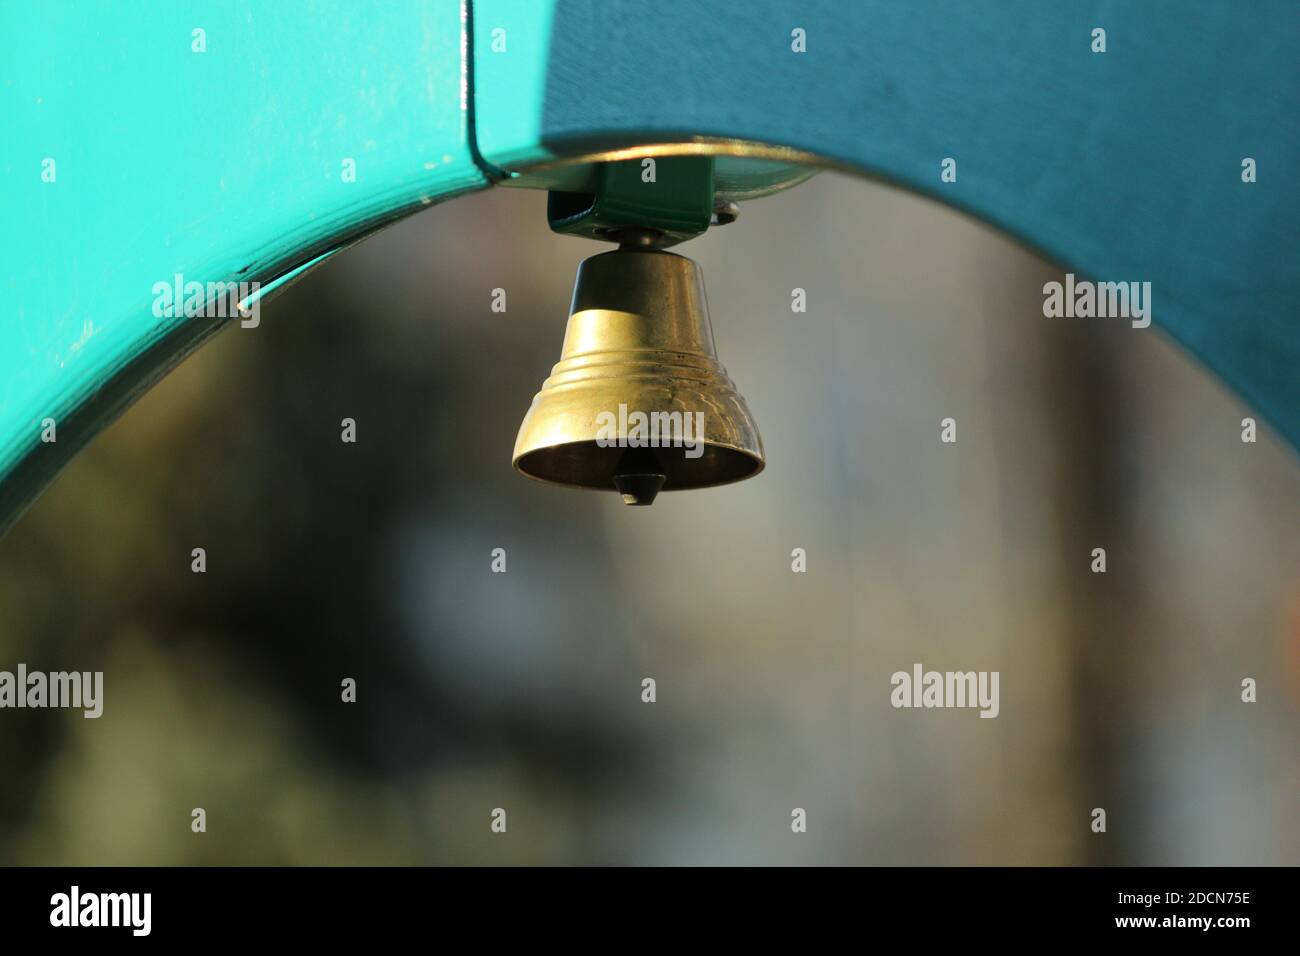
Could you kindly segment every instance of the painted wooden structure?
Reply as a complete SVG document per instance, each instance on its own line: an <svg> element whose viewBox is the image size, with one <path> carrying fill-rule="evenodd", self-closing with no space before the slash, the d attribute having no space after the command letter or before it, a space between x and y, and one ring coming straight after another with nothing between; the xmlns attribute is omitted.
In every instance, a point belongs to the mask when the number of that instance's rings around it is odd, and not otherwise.
<svg viewBox="0 0 1300 956"><path fill-rule="evenodd" d="M782 0L391 0L368 6L346 1L138 0L115 6L60 0L17 0L0 8L0 35L9 40L0 70L0 196L5 264L0 302L0 529L8 525L86 441L230 318L158 314L159 287L187 282L257 282L263 297L373 230L426 205L501 181L528 182L537 166L615 149L734 140L788 147L927 195L998 226L1086 278L1152 282L1154 323L1209 365L1294 445L1300 446L1300 186L1300 10L1288 0L1045 4L1031 0L989 2ZM940 177L945 159L955 160L955 182Z"/></svg>

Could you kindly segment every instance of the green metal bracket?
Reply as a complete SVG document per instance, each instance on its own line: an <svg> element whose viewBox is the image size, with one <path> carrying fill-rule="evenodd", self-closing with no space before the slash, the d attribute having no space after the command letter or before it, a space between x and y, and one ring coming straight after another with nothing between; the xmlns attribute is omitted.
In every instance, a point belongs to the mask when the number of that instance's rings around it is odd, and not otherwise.
<svg viewBox="0 0 1300 956"><path fill-rule="evenodd" d="M708 156L682 156L625 160L598 164L594 194L551 190L548 196L548 219L552 230L558 233L610 241L624 241L632 231L657 233L654 244L662 248L693 238L707 230L713 215L715 198L713 158Z"/></svg>

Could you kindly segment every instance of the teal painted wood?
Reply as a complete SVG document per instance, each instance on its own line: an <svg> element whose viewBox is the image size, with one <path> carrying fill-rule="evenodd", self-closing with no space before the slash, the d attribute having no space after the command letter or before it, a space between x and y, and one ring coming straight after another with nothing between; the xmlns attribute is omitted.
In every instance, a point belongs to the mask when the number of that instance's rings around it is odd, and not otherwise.
<svg viewBox="0 0 1300 956"><path fill-rule="evenodd" d="M265 291L375 227L434 201L488 184L472 156L463 92L462 15L460 0L390 0L373 6L335 0L308 3L139 0L123 4L17 1L0 6L0 117L0 216L3 220L3 293L0 297L0 529L5 527L79 447L164 372L226 322L223 318L160 318L154 315L155 285L180 274L195 281L258 281ZM57 442L41 443L41 422L55 419ZM356 182L344 182L343 162L355 159ZM197 30L202 30L207 52L195 52Z"/></svg>
<svg viewBox="0 0 1300 956"><path fill-rule="evenodd" d="M745 0L556 0L475 0L475 56L478 145L486 161L508 169L589 150L705 135L793 146L937 199L994 224L1080 274L1102 281L1151 281L1154 322L1214 369L1295 445L1300 446L1300 192L1294 172L1300 162L1300 9L1292 0L1047 4L1034 0L979 2L868 0ZM957 159L957 182L940 182L940 163L946 157ZM1242 160L1257 161L1258 182L1242 183ZM1106 53L1091 51L1093 28L1106 30ZM792 52L793 29L806 30L806 53ZM495 29L504 30L505 51L493 47Z"/></svg>
<svg viewBox="0 0 1300 956"><path fill-rule="evenodd" d="M0 7L0 35L9 41L0 64L0 195L5 263L0 311L0 528L4 527L71 455L147 386L227 320L154 316L155 286L177 274L202 282L245 280L273 288L378 226L436 200L488 185L488 174L592 149L705 135L794 146L968 210L1095 279L1152 281L1155 321L1216 369L1288 437L1300 445L1300 256L1296 256L1300 195L1291 178L1300 147L1300 13L1281 0L1253 4L1095 3L1056 8L1025 0L985 3L722 0L473 0L472 64L462 57L462 13L459 0L396 0L364 9L342 0L297 4L250 0L175 3L151 0L113 7L58 1ZM471 65L477 136L472 139L464 92ZM1247 155L1258 162L1259 182L1243 184L1239 165ZM940 160L958 159L958 182L940 182ZM1090 51L1092 28L1107 29L1107 53ZM790 30L807 32L807 53L792 53ZM41 443L41 422L57 421L57 443ZM340 175L347 158L357 161L355 183ZM196 29L205 31L206 52L194 52Z"/></svg>
<svg viewBox="0 0 1300 956"><path fill-rule="evenodd" d="M556 157L543 145L543 126L547 80L552 70L551 31L557 0L472 0L473 86L476 119L475 142L481 158L499 170L512 170Z"/></svg>

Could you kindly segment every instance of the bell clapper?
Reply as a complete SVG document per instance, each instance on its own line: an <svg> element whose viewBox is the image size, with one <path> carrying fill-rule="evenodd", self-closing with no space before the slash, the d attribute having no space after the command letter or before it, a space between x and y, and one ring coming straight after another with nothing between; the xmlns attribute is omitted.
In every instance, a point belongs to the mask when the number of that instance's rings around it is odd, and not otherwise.
<svg viewBox="0 0 1300 956"><path fill-rule="evenodd" d="M613 483L627 505L650 506L662 488L667 478L654 452L648 448L629 448L621 457L613 478Z"/></svg>

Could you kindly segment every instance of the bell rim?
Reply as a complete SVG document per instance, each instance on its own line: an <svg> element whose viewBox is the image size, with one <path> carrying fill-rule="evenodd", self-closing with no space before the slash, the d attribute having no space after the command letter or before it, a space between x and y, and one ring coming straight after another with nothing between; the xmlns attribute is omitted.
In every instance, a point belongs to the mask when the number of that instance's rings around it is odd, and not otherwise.
<svg viewBox="0 0 1300 956"><path fill-rule="evenodd" d="M751 471L722 479L696 484L673 486L665 485L659 493L699 490L722 487L755 478L765 470L767 463L761 440L757 451L730 443L704 439L703 444L710 447L719 448L742 456L755 466ZM520 467L520 462L529 455L549 449L595 444L597 439L581 439L574 441L542 446L512 456L512 470L535 483L556 487L599 492L607 491L617 493L612 481L609 485L572 482L544 477L527 471Z"/></svg>

